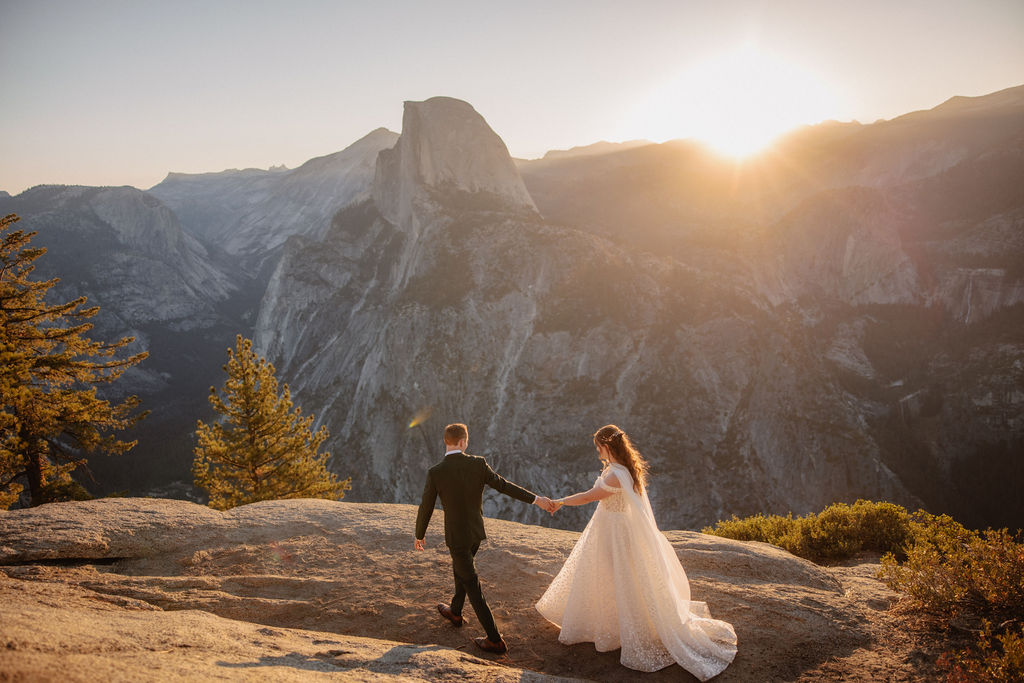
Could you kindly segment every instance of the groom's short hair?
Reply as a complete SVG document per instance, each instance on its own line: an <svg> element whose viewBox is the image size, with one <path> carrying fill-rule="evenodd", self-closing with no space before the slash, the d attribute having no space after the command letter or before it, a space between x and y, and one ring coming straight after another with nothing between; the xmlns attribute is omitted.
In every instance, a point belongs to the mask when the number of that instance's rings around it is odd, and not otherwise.
<svg viewBox="0 0 1024 683"><path fill-rule="evenodd" d="M468 439L468 429L466 425L461 423L454 423L446 426L444 432L444 440L447 445L456 445L464 439Z"/></svg>

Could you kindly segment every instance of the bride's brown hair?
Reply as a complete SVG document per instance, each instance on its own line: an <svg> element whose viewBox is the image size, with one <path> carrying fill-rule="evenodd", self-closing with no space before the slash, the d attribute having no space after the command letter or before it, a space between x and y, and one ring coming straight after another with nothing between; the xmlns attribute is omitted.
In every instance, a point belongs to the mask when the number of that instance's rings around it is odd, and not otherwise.
<svg viewBox="0 0 1024 683"><path fill-rule="evenodd" d="M595 445L603 445L607 447L616 460L627 468L633 480L634 491L639 494L646 485L648 470L648 463L634 446L625 432L615 425L606 425L598 430L593 437Z"/></svg>

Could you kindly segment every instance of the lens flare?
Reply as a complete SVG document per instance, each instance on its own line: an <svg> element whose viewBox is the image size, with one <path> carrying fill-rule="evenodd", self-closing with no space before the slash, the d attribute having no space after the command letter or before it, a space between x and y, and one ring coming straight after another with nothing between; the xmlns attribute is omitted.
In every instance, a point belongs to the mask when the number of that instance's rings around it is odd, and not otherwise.
<svg viewBox="0 0 1024 683"><path fill-rule="evenodd" d="M427 406L418 411L410 422L408 426L410 428L416 427L426 421L432 415L432 406Z"/></svg>

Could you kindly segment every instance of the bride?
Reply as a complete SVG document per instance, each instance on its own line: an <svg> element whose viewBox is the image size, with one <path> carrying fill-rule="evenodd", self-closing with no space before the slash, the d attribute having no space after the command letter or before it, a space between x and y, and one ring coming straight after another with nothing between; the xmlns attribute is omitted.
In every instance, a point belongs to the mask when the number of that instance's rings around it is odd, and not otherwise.
<svg viewBox="0 0 1024 683"><path fill-rule="evenodd" d="M677 663L704 682L723 671L735 657L738 641L730 623L712 619L704 602L691 601L687 577L670 543L657 528L645 488L647 464L625 433L611 424L594 433L595 448L606 466L592 489L555 501L568 506L601 501L565 563L536 606L541 615L562 629L558 640L566 645L592 641L599 652L621 648L621 664L634 670L652 672Z"/></svg>

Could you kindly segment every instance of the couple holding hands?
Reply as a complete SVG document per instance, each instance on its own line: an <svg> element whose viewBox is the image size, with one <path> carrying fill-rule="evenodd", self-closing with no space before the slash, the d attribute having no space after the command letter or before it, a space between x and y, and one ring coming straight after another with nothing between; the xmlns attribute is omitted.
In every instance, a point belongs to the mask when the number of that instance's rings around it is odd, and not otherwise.
<svg viewBox="0 0 1024 683"><path fill-rule="evenodd" d="M620 663L634 670L652 672L677 663L702 681L723 672L737 652L736 634L729 623L711 618L705 602L691 601L687 577L670 543L658 529L646 492L647 464L624 432L613 424L600 428L592 438L604 468L591 489L556 500L536 495L496 474L483 458L467 454L468 430L465 424L450 424L444 430L445 458L429 470L416 522L415 549L424 550L426 531L438 496L445 512L445 541L451 555L456 589L450 603L436 606L441 615L456 626L464 625L463 608L467 596L486 635L473 641L486 652L503 653L508 650L484 598L473 560L485 536L482 512L482 493L485 486L554 514L562 505L582 505L598 501L598 506L557 576L535 605L540 614L560 628L559 641L565 644L591 642L602 652L621 648Z"/></svg>

